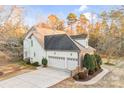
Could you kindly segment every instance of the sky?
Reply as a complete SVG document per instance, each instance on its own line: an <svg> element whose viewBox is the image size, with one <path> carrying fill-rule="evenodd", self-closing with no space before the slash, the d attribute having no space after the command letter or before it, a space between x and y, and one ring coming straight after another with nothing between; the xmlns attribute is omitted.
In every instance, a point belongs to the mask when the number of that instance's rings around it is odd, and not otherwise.
<svg viewBox="0 0 124 93"><path fill-rule="evenodd" d="M75 13L78 17L81 13L84 14L91 22L91 13L93 16L94 21L97 21L99 16L98 16L101 12L106 11L106 12L108 11L117 9L121 7L122 6L114 5L26 5L24 6L20 6L24 8L24 19L26 24L30 26L32 26L36 24L38 22L43 22L47 20L48 15L53 14L57 15L60 19L66 20L67 15L70 13Z"/></svg>

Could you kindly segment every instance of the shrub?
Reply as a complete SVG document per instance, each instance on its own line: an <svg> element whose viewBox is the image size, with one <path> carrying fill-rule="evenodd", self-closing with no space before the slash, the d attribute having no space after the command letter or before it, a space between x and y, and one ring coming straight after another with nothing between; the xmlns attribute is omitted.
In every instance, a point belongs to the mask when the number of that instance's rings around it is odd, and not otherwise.
<svg viewBox="0 0 124 93"><path fill-rule="evenodd" d="M32 64L30 62L30 58L27 58L24 60L26 64Z"/></svg>
<svg viewBox="0 0 124 93"><path fill-rule="evenodd" d="M94 60L95 60L93 56L88 54L85 54L83 62L83 66L85 67L89 70L89 74L90 72L93 73L94 71L96 66Z"/></svg>
<svg viewBox="0 0 124 93"><path fill-rule="evenodd" d="M95 56L97 65L100 70L102 64L102 60L100 56L100 55L95 53L94 56Z"/></svg>
<svg viewBox="0 0 124 93"><path fill-rule="evenodd" d="M39 63L40 62L35 62L31 64L34 66L40 66Z"/></svg>
<svg viewBox="0 0 124 93"><path fill-rule="evenodd" d="M92 59L93 64L94 62L95 67L95 71L97 71L99 69L98 66L95 55L91 55Z"/></svg>
<svg viewBox="0 0 124 93"><path fill-rule="evenodd" d="M89 54L85 54L83 62L83 67L87 67L85 68L90 69L89 66L89 62L90 60L89 59L90 55Z"/></svg>
<svg viewBox="0 0 124 93"><path fill-rule="evenodd" d="M101 69L102 60L100 56L101 55L99 55L95 53L94 55L86 54L85 54L83 62L83 66L87 68L89 70L89 74L93 74L95 70L96 71L99 69Z"/></svg>
<svg viewBox="0 0 124 93"><path fill-rule="evenodd" d="M79 80L79 75L77 74L72 77L76 80Z"/></svg>
<svg viewBox="0 0 124 93"><path fill-rule="evenodd" d="M47 66L48 61L46 60L48 59L44 58L42 60L42 64L43 66Z"/></svg>
<svg viewBox="0 0 124 93"><path fill-rule="evenodd" d="M80 79L86 79L88 76L88 71L85 67L81 72L80 70L78 74L79 78Z"/></svg>

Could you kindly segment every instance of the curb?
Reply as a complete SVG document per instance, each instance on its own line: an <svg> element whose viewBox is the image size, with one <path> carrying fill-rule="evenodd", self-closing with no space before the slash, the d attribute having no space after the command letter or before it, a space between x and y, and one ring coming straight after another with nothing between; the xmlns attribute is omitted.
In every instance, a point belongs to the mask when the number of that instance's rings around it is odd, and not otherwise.
<svg viewBox="0 0 124 93"><path fill-rule="evenodd" d="M101 79L108 73L109 73L109 70L105 68L101 68L104 70L102 72L90 80L88 81L75 81L75 83L79 84L88 85L92 85L96 83Z"/></svg>

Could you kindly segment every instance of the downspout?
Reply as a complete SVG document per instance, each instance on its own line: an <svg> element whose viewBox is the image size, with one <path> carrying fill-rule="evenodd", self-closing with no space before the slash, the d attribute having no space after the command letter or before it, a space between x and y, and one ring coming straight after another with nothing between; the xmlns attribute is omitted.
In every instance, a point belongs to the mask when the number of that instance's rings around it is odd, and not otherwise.
<svg viewBox="0 0 124 93"><path fill-rule="evenodd" d="M45 35L44 37L44 43L43 47L45 54L44 56L46 56L42 58L47 58L48 61L47 54L47 50L45 48Z"/></svg>
<svg viewBox="0 0 124 93"><path fill-rule="evenodd" d="M78 73L79 73L80 61L80 51L78 51Z"/></svg>

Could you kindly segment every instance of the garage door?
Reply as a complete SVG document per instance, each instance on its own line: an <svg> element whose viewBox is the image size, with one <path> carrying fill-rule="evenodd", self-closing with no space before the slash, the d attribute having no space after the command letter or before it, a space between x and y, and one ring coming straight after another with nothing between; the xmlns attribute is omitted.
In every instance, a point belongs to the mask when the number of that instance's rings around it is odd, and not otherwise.
<svg viewBox="0 0 124 93"><path fill-rule="evenodd" d="M63 57L58 57L48 56L48 66L54 67L58 68L65 69L65 58Z"/></svg>
<svg viewBox="0 0 124 93"><path fill-rule="evenodd" d="M67 58L67 68L70 70L74 70L78 65L78 60L75 58Z"/></svg>

